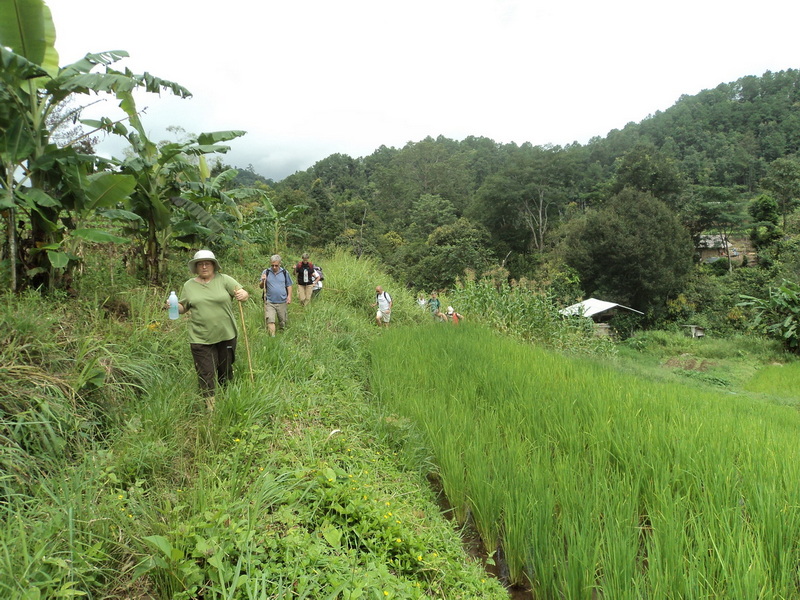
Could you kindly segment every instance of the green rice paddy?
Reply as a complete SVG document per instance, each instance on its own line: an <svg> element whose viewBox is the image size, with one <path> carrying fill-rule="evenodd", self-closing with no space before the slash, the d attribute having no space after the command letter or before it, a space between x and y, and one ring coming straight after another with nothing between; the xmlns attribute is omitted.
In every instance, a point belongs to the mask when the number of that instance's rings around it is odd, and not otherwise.
<svg viewBox="0 0 800 600"><path fill-rule="evenodd" d="M386 410L410 419L422 433L455 517L476 527L488 551L500 550L511 582L531 587L534 598L800 598L800 414L795 408L744 395L703 390L694 386L652 381L593 362L567 357L504 338L480 328L463 326L387 330L375 343L372 354L372 390ZM758 390L791 385L766 372Z"/></svg>

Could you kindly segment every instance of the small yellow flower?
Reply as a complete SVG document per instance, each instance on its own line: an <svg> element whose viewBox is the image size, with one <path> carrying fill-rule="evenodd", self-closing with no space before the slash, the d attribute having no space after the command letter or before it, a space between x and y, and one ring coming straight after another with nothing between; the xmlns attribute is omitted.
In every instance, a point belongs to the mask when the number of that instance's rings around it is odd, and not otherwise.
<svg viewBox="0 0 800 600"><path fill-rule="evenodd" d="M234 441L234 442L238 442L236 443L240 442L240 439L239 438L235 438Z"/></svg>
<svg viewBox="0 0 800 600"><path fill-rule="evenodd" d="M383 592L385 596L389 596L389 592L387 591L385 591Z"/></svg>
<svg viewBox="0 0 800 600"><path fill-rule="evenodd" d="M124 497L121 493L119 496L118 494L118 499L122 500Z"/></svg>
<svg viewBox="0 0 800 600"><path fill-rule="evenodd" d="M402 539L401 538L397 538L396 541L398 543L402 543Z"/></svg>
<svg viewBox="0 0 800 600"><path fill-rule="evenodd" d="M422 555L418 555L417 557L418 561L422 561Z"/></svg>

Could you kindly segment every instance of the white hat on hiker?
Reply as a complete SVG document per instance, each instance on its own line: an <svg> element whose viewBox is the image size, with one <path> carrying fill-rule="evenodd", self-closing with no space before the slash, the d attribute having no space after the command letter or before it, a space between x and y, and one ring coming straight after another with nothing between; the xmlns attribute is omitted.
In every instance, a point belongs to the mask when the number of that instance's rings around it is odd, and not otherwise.
<svg viewBox="0 0 800 600"><path fill-rule="evenodd" d="M189 270L192 274L196 274L197 271L196 264L201 261L209 261L215 264L215 272L220 271L220 265L213 252L209 250L199 250L188 263Z"/></svg>

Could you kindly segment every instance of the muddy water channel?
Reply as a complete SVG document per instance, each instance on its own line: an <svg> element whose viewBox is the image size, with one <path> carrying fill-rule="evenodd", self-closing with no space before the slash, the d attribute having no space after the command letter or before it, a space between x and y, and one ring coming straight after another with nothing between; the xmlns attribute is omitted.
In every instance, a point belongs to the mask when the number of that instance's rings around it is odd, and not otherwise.
<svg viewBox="0 0 800 600"><path fill-rule="evenodd" d="M529 586L510 585L508 578L508 569L502 552L502 548L498 547L491 559L472 519L468 519L465 525L459 525L453 515L453 511L439 480L434 475L427 478L429 483L436 493L437 502L441 511L460 532L464 547L471 558L479 560L488 575L500 581L508 591L511 600L534 600L533 594Z"/></svg>

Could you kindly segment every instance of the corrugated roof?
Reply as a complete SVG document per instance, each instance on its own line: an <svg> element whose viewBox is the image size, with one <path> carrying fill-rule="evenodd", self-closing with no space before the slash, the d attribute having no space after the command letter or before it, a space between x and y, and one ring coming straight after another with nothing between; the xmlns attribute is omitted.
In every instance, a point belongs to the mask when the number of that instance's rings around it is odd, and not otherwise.
<svg viewBox="0 0 800 600"><path fill-rule="evenodd" d="M581 315L585 317L591 317L596 314L604 312L612 308L618 307L635 312L639 314L645 314L640 311L615 303L599 300L594 298L591 298L565 308L558 312L566 316Z"/></svg>

